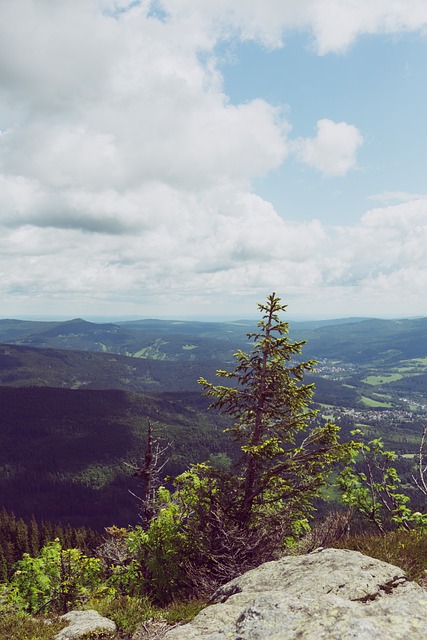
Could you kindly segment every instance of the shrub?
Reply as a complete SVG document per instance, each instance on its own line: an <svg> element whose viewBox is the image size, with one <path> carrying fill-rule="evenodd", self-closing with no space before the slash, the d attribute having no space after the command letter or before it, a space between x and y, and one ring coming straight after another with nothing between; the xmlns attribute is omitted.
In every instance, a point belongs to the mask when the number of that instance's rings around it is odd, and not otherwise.
<svg viewBox="0 0 427 640"><path fill-rule="evenodd" d="M82 602L97 591L105 589L103 585L101 564L99 559L86 557L79 549L61 549L60 541L56 540L45 545L35 559L26 553L16 565L17 568L10 583L8 600L22 611L35 614L48 611L64 613Z"/></svg>

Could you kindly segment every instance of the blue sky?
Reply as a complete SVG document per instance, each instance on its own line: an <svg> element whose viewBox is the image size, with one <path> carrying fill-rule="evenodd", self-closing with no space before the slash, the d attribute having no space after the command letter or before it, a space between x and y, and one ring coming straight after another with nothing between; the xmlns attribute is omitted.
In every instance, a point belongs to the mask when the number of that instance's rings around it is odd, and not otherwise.
<svg viewBox="0 0 427 640"><path fill-rule="evenodd" d="M355 316L406 317L427 314L427 3L423 0L299 0L140 0L62 0L54 5L46 0L0 0L0 316L139 316L200 317L253 315L257 303L273 290L282 297L294 317L338 317Z"/></svg>
<svg viewBox="0 0 427 640"><path fill-rule="evenodd" d="M357 166L344 177L324 177L295 162L285 164L256 182L257 193L269 199L282 215L300 219L316 217L328 224L355 223L372 204L372 198L386 192L394 192L397 183L401 192L416 193L424 188L427 163L427 39L421 35L408 34L397 37L392 35L364 36L342 53L333 52L320 56L315 53L307 35L294 35L285 39L285 44L281 49L267 50L252 42L235 47L232 60L222 66L226 92L232 102L237 104L262 96L271 103L286 108L294 137L310 137L315 134L317 119L323 118L354 123L362 133L364 142L357 155Z"/></svg>

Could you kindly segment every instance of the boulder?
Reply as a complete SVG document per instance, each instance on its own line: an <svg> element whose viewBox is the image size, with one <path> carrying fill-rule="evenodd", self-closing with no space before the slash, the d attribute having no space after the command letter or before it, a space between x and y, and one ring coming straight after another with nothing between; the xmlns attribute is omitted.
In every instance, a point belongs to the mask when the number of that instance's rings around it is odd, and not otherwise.
<svg viewBox="0 0 427 640"><path fill-rule="evenodd" d="M116 631L116 627L115 623L107 618L103 617L95 610L88 610L84 611L71 611L61 616L61 619L70 624L54 636L54 640L72 640L77 639L89 633L94 634L98 633L102 637L113 636Z"/></svg>
<svg viewBox="0 0 427 640"><path fill-rule="evenodd" d="M307 555L288 557L261 565L226 584L215 593L209 606L200 612L192 622L167 632L164 640L384 640L425 640L427 636L427 590L408 580L402 570L392 565L349 550L325 549Z"/></svg>

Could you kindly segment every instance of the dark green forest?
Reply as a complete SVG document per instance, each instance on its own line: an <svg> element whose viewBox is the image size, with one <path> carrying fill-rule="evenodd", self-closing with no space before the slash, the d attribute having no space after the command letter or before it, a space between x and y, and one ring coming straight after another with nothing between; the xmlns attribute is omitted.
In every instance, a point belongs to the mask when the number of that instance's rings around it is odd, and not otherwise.
<svg viewBox="0 0 427 640"><path fill-rule="evenodd" d="M74 390L43 387L20 388L0 386L0 402L2 409L0 437L0 497L2 505L27 519L33 514L38 518L70 523L74 526L84 525L101 528L113 522L122 526L135 523L137 515L135 502L128 490L137 491L136 482L127 464L143 459L148 417L152 420L161 439L170 444L170 457L163 474L173 476L181 472L192 463L206 458L215 453L227 453L228 446L223 433L224 419L206 411L209 402L198 393L161 393L156 395L131 393L118 390Z"/></svg>

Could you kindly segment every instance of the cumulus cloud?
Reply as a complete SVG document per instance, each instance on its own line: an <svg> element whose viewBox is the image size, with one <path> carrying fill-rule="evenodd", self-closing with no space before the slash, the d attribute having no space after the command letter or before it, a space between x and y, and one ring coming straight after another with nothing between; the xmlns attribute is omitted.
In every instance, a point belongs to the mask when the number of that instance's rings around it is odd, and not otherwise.
<svg viewBox="0 0 427 640"><path fill-rule="evenodd" d="M291 126L282 110L260 98L233 105L224 91L216 45L229 38L254 39L270 47L281 46L288 30L306 30L314 37L318 52L341 51L361 33L425 29L427 13L424 2L320 0L265 0L204 0L168 0L132 2L128 0L3 0L0 32L0 292L8 308L31 312L57 306L69 314L89 314L91 309L133 313L143 304L211 304L238 295L258 298L270 289L317 299L325 290L333 292L352 285L390 292L389 282L407 282L414 268L423 280L425 271L425 199L403 204L398 211L387 208L369 211L358 226L327 230L316 220L300 223L284 220L266 200L253 193L252 180L280 166L290 153L327 176L341 176L354 168L362 137L355 125L319 119L316 137L289 141ZM385 239L380 252L376 246L379 233Z"/></svg>
<svg viewBox="0 0 427 640"><path fill-rule="evenodd" d="M363 138L356 126L343 122L337 123L327 119L322 119L317 122L317 135L313 138L300 138L294 141L292 147L297 159L327 176L343 176L350 170L356 168L356 152L363 142Z"/></svg>
<svg viewBox="0 0 427 640"><path fill-rule="evenodd" d="M8 230L0 241L0 265L3 299L9 299L19 294L21 301L28 297L32 304L48 299L72 312L72 308L89 315L91 307L131 313L143 302L145 307L151 300L158 314L166 298L169 310L174 303L191 305L201 297L209 300L211 313L215 308L215 301L227 302L236 296L262 299L266 291L277 290L288 298L298 294L300 312L331 308L330 317L337 302L350 315L396 315L404 304L407 315L419 313L420 295L427 285L427 261L425 250L427 239L427 200L374 209L365 214L358 225L325 229L320 222L290 223L279 217L270 204L256 196L241 192L239 196L234 192L227 201L226 194L213 193L192 203L199 213L198 217L189 215L189 202L175 201L181 215L176 225L153 225L142 233L102 234L76 229L37 228L31 225ZM209 216L208 212L218 196L226 209L222 215Z"/></svg>

